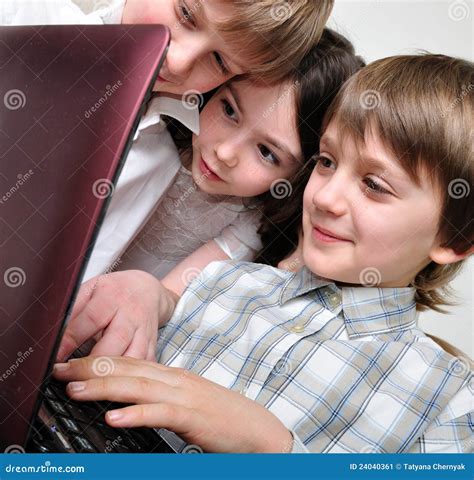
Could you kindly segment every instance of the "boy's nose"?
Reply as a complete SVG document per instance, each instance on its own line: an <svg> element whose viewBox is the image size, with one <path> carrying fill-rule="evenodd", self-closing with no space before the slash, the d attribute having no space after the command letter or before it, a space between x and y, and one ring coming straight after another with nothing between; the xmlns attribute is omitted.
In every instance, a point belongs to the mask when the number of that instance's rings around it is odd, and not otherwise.
<svg viewBox="0 0 474 480"><path fill-rule="evenodd" d="M189 75L196 60L196 56L193 49L187 50L181 45L176 42L171 41L166 59L166 63L168 71L172 77L173 80L178 81L184 81Z"/></svg>
<svg viewBox="0 0 474 480"><path fill-rule="evenodd" d="M346 198L348 191L347 185L343 185L343 182L336 181L333 176L333 178L324 184L320 184L314 191L312 198L313 205L319 210L337 216L342 216L347 210L348 202Z"/></svg>

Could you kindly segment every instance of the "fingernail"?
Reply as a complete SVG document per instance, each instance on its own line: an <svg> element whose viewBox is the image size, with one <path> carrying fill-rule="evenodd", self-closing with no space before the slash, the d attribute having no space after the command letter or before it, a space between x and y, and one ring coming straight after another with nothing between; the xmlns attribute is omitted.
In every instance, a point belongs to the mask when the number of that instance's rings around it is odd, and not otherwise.
<svg viewBox="0 0 474 480"><path fill-rule="evenodd" d="M83 382L72 382L68 384L68 386L69 390L73 392L79 392L84 390L85 388L85 383Z"/></svg>
<svg viewBox="0 0 474 480"><path fill-rule="evenodd" d="M71 358L73 359L69 359L68 362L71 363L77 362L81 360L80 358Z"/></svg>
<svg viewBox="0 0 474 480"><path fill-rule="evenodd" d="M66 370L69 369L69 364L67 363L56 363L55 365L54 363L53 370L55 372L61 372Z"/></svg>
<svg viewBox="0 0 474 480"><path fill-rule="evenodd" d="M115 410L107 412L107 416L109 420L114 421L120 420L124 416L122 412L119 410Z"/></svg>

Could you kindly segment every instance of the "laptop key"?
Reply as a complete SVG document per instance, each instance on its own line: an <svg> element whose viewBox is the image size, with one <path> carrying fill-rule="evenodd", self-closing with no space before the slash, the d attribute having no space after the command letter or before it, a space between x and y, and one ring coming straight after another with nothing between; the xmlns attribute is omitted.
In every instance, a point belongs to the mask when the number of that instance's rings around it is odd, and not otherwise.
<svg viewBox="0 0 474 480"><path fill-rule="evenodd" d="M62 417L58 417L58 420L62 427L66 429L66 431L77 434L82 432L81 431L81 430L77 424L70 418Z"/></svg>
<svg viewBox="0 0 474 480"><path fill-rule="evenodd" d="M64 406L59 402L51 399L47 397L45 400L50 408L55 412L63 415L68 416L68 413Z"/></svg>
<svg viewBox="0 0 474 480"><path fill-rule="evenodd" d="M95 449L90 442L86 439L80 436L73 438L72 442L74 449L79 453L95 453L96 451Z"/></svg>

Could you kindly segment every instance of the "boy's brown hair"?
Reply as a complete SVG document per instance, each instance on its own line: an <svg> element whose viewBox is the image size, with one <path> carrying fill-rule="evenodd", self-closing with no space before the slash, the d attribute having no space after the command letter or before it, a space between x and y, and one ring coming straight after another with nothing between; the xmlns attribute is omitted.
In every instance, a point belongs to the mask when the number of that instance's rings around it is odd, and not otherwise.
<svg viewBox="0 0 474 480"><path fill-rule="evenodd" d="M347 82L330 107L324 121L324 129L333 118L341 129L362 143L367 129L377 132L385 146L396 156L400 164L417 184L421 175L428 175L441 196L441 212L438 231L443 247L450 247L457 253L465 253L472 247L474 235L474 195L470 190L474 182L473 128L474 110L474 63L441 55L424 54L392 57L376 61L360 71ZM461 268L463 261L448 265L440 265L432 262L417 275L414 282L418 310L431 309L443 311L439 306L453 304L449 299L447 284Z"/></svg>
<svg viewBox="0 0 474 480"><path fill-rule="evenodd" d="M282 81L291 71L296 68L306 54L320 39L325 25L333 8L334 0L221 0L232 8L233 12L229 20L216 23L217 32L231 49L235 53L244 52L250 64L245 66L249 69L249 73L254 79L272 83Z"/></svg>

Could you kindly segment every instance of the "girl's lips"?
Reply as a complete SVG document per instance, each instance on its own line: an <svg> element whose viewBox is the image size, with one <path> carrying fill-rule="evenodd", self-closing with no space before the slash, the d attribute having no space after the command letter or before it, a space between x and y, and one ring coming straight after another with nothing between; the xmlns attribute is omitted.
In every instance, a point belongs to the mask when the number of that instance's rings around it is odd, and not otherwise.
<svg viewBox="0 0 474 480"><path fill-rule="evenodd" d="M313 230L312 232L313 236L317 241L327 243L345 242L349 242L350 241L345 239L337 237L331 234L327 231L324 231L319 228L318 227L313 225Z"/></svg>
<svg viewBox="0 0 474 480"><path fill-rule="evenodd" d="M202 158L201 158L199 166L201 172L207 179L217 181L222 181L222 180L218 175L213 172Z"/></svg>

